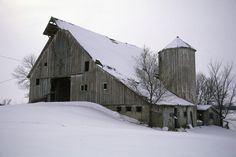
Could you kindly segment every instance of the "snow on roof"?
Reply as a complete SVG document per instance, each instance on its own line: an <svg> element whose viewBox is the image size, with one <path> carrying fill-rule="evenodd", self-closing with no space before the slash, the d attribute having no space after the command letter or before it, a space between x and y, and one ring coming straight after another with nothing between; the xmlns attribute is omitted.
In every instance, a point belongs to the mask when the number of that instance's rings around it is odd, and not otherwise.
<svg viewBox="0 0 236 157"><path fill-rule="evenodd" d="M56 20L56 23L59 28L64 29L70 31L70 32L85 50L87 51L94 61L98 60L103 64L101 65L105 65L109 67L108 72L111 72L112 68L115 72L117 72L123 75L123 77L130 78L134 77L135 76L134 71L135 62L134 57L138 56L142 53L143 49L137 47L129 44L120 42L102 35L95 33L80 27L66 22L61 20Z"/></svg>
<svg viewBox="0 0 236 157"><path fill-rule="evenodd" d="M166 91L166 92L157 103L157 105L174 105L189 106L193 106L194 104L190 102L187 102L189 101L183 99L168 91Z"/></svg>
<svg viewBox="0 0 236 157"><path fill-rule="evenodd" d="M135 63L135 57L138 57L143 51L143 49L137 47L129 44L120 42L103 35L101 35L70 23L57 19L55 21L57 26L62 29L68 30L75 38L86 51L87 51L94 61L99 60L103 66L102 65L102 69L106 71L115 77L128 86L129 79L136 79L135 70L134 71ZM170 92L167 92L166 96L157 104L170 105L193 105L193 104L183 99L178 97ZM181 43L179 40L183 41L179 37L177 43ZM186 42L185 45L190 46ZM144 97L147 94L143 94Z"/></svg>
<svg viewBox="0 0 236 157"><path fill-rule="evenodd" d="M204 111L209 109L212 105L197 105L197 110L203 110Z"/></svg>
<svg viewBox="0 0 236 157"><path fill-rule="evenodd" d="M164 49L177 48L181 47L192 48L193 49L189 44L185 42L180 38L177 36L172 42L167 45Z"/></svg>

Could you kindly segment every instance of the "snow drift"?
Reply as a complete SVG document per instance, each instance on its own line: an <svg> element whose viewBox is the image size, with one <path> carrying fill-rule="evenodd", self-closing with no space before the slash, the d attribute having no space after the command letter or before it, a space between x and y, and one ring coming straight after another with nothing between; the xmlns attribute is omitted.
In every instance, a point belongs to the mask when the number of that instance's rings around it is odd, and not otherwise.
<svg viewBox="0 0 236 157"><path fill-rule="evenodd" d="M86 157L133 157L153 157L159 156L172 157L182 157L186 156L190 157L223 157L236 157L236 152L235 146L236 144L236 132L213 126L193 129L186 132L172 132L160 131L135 124L137 121L127 118L115 112L109 110L97 104L86 102L64 102L58 103L42 103L2 106L0 108L0 157L48 157L79 157L77 156Z"/></svg>

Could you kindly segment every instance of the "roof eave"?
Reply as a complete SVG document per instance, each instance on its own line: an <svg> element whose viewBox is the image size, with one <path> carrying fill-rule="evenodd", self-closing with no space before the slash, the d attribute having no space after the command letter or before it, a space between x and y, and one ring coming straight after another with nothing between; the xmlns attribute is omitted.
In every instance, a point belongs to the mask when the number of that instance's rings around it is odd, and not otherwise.
<svg viewBox="0 0 236 157"><path fill-rule="evenodd" d="M176 47L174 48L165 48L159 51L160 52L170 49L173 49L184 48L193 50L195 53L196 51L197 50L192 47Z"/></svg>

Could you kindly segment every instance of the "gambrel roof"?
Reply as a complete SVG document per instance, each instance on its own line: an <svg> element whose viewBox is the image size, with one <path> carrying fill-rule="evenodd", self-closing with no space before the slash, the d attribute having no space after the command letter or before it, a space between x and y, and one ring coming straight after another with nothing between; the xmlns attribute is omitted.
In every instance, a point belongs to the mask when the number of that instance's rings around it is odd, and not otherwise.
<svg viewBox="0 0 236 157"><path fill-rule="evenodd" d="M140 56L143 51L143 49L130 44L125 43L112 39L108 37L88 30L81 27L64 21L53 17L52 16L43 34L46 35L51 36L55 35L58 30L61 29L69 31L72 35L77 41L87 52L95 62L97 62L101 65L102 69L109 73L115 77L123 83L127 85L129 78L136 79L134 67L136 63L135 58ZM161 100L167 105L173 104L173 105L177 104L182 103L182 105L193 105L193 104L183 99L178 97L172 93L168 91L168 95L172 98L170 99Z"/></svg>

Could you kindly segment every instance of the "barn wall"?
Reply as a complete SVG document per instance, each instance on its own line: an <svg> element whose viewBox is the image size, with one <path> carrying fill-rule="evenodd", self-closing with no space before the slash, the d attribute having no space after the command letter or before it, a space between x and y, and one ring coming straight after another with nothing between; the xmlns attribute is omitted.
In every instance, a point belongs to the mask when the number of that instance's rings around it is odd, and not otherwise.
<svg viewBox="0 0 236 157"><path fill-rule="evenodd" d="M211 109L213 108L209 108L208 110L201 111L203 110L198 111L198 115L200 114L202 115L201 119L199 115L198 119L203 121L203 125L216 125L220 126L220 118L217 113L213 110ZM210 115L211 114L213 115Z"/></svg>
<svg viewBox="0 0 236 157"><path fill-rule="evenodd" d="M107 72L103 70L101 66L97 66L89 72L77 75L71 75L71 101L89 101L101 104L113 110L147 123L148 123L149 119L149 106L143 99L130 89L114 77ZM81 85L85 84L89 85L87 91L81 91ZM127 111L126 107L131 107L131 111ZM106 84L107 88L105 90L103 85ZM141 111L136 109L142 107Z"/></svg>
<svg viewBox="0 0 236 157"><path fill-rule="evenodd" d="M146 101L144 101L142 97L138 95L133 91L110 74L104 71L101 67L97 67L96 80L97 85L96 87L97 91L96 98L97 103L102 104L113 110L117 111L118 108L121 108L120 114L121 113L147 123L149 120L149 106ZM141 107L142 112L138 112L136 108ZM127 111L126 107L130 107L132 111ZM108 84L107 85L107 89L104 89L104 83Z"/></svg>
<svg viewBox="0 0 236 157"><path fill-rule="evenodd" d="M178 128L182 127L184 128L188 127L189 124L193 124L193 126L196 126L196 116L194 115L196 112L195 106L182 106L162 105L158 105L154 107L152 115L153 115L153 126L155 127L159 127L164 128L162 127L167 127L171 130L174 130L175 128L175 117L177 118L177 124L176 124ZM175 115L174 111L176 107L177 112L176 115ZM190 112L192 112L192 119Z"/></svg>
<svg viewBox="0 0 236 157"><path fill-rule="evenodd" d="M47 97L50 93L50 79L46 78L44 78L40 79L40 81L39 85L36 85L36 80L35 78L31 78L30 81L30 87L29 100L30 102L43 101L47 101L48 99L48 97Z"/></svg>
<svg viewBox="0 0 236 157"><path fill-rule="evenodd" d="M93 78L95 77L90 77L84 72L85 64L84 66L85 61L90 61L89 68L91 72L94 69L95 65L91 60L90 56L86 52L78 43L74 38L69 32L64 30L59 30L53 38L48 46L44 48L44 50L40 56L31 74L30 79L31 83L30 90L30 102L35 101L42 98L42 97L49 96L51 87L50 84L52 78L61 78L65 77L70 78L72 75L71 81L75 80L73 76L79 75L85 73L84 76L88 83L93 82L87 78ZM71 100L74 100L76 96L73 91L71 96ZM35 85L36 79L40 79L40 85ZM47 95L42 94L41 89L48 92ZM42 83L45 79L47 80L48 84ZM92 88L94 84L89 84L88 87ZM85 98L87 94L83 94ZM78 86L78 82L76 85Z"/></svg>

